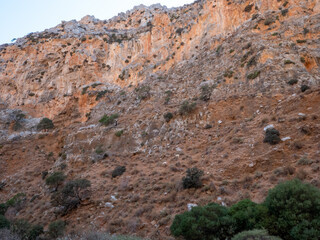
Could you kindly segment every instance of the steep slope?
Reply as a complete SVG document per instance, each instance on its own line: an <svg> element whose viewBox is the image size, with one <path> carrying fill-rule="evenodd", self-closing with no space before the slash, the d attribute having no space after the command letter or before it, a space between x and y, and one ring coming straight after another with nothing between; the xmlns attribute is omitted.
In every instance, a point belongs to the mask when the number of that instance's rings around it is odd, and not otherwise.
<svg viewBox="0 0 320 240"><path fill-rule="evenodd" d="M319 84L320 80L320 5L318 1L231 1L218 0L197 2L177 9L168 9L157 5L150 7L141 6L107 21L101 21L88 16L79 21L63 22L56 27L18 39L15 44L2 46L0 56L0 125L0 169L0 176L5 185L0 192L0 203L20 192L27 193L26 205L18 212L19 216L44 225L61 218L68 221L68 231L77 231L81 228L105 230L120 233L131 233L156 239L170 239L169 227L175 214L186 211L188 203L205 204L214 200L229 205L247 196L256 201L262 201L269 188L284 179L298 177L319 186L320 134L319 128L320 100ZM50 201L52 194L42 178L42 172L63 171L69 179L84 178L91 180L92 197L75 210L62 217L59 211ZM181 189L181 180L187 168L196 167L205 171L202 188L186 190ZM282 140L277 146L264 143L264 127L270 124L279 130ZM42 132L36 129L41 117L50 117L55 125L54 131ZM98 122L104 114L119 114L118 123L105 126ZM118 178L111 178L111 171L118 165L126 167L126 172ZM194 110L189 113L180 107L185 100L196 104ZM13 219L17 214L13 209L5 214ZM171 112L173 119L165 119L164 114ZM301 85L308 89L301 91Z"/></svg>

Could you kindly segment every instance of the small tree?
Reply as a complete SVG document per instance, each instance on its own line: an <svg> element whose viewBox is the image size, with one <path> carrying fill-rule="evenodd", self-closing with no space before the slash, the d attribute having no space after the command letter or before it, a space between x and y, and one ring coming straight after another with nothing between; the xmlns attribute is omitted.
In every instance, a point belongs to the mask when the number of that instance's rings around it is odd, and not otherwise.
<svg viewBox="0 0 320 240"><path fill-rule="evenodd" d="M53 174L46 178L46 184L52 187L54 187L55 191L56 191L59 185L62 184L66 177L62 172L54 172Z"/></svg>
<svg viewBox="0 0 320 240"><path fill-rule="evenodd" d="M201 177L203 175L203 171L198 169L199 168L189 168L187 171L187 176L182 179L184 189L191 188L198 188L202 186Z"/></svg>
<svg viewBox="0 0 320 240"><path fill-rule="evenodd" d="M84 199L88 197L90 192L85 190L91 186L91 184L89 180L85 179L77 179L67 182L67 183L63 188L63 189L52 196L52 200L53 204L63 206L64 208L62 214L66 214L67 213L78 206Z"/></svg>
<svg viewBox="0 0 320 240"><path fill-rule="evenodd" d="M268 210L269 217L266 226L267 229L271 234L279 236L285 240L299 240L304 239L308 240L317 239L320 235L320 190L309 184L302 183L300 180L295 179L295 180L285 182L278 185L274 188L270 190L268 195L264 203Z"/></svg>
<svg viewBox="0 0 320 240"><path fill-rule="evenodd" d="M203 207L194 207L189 211L179 215L176 215L172 224L170 228L172 234L177 237L182 236L186 239L190 240L194 240L229 239L234 233L234 226L235 222L228 214L228 209L215 203L211 203Z"/></svg>
<svg viewBox="0 0 320 240"><path fill-rule="evenodd" d="M38 125L37 128L39 131L42 130L47 130L52 129L54 128L54 124L53 124L52 120L51 120L48 118L45 118L41 119L41 120Z"/></svg>

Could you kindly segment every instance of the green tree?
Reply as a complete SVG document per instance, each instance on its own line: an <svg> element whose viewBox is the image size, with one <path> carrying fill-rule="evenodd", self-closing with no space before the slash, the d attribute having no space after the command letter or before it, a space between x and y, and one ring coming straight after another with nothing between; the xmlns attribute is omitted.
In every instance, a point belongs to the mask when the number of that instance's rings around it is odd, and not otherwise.
<svg viewBox="0 0 320 240"><path fill-rule="evenodd" d="M189 211L179 215L176 215L170 229L172 234L177 237L182 235L185 239L192 240L196 240L200 239L204 240L219 239L223 240L232 236L235 232L235 223L234 219L230 216L228 212L228 208L219 205L215 203L211 203L203 207L194 207Z"/></svg>
<svg viewBox="0 0 320 240"><path fill-rule="evenodd" d="M309 184L302 183L300 180L295 179L295 180L283 182L270 191L264 203L268 210L269 217L267 222L266 227L271 234L279 236L286 240L302 240L300 239L309 240L317 239L320 235L320 190Z"/></svg>

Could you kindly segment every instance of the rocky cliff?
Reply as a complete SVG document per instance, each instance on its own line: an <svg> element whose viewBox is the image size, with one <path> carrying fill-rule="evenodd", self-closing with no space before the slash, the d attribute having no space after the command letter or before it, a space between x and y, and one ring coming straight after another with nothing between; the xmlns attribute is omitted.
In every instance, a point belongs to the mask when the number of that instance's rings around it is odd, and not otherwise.
<svg viewBox="0 0 320 240"><path fill-rule="evenodd" d="M187 203L205 204L211 201L218 201L228 205L242 198L249 197L256 201L261 201L271 186L284 179L298 177L319 185L320 135L319 127L320 95L320 3L316 0L250 0L202 0L179 8L169 9L160 5L140 6L104 22L88 15L79 21L63 22L57 26L38 33L31 33L12 44L0 46L0 169L0 177L5 186L0 192L0 202L20 192L28 194L25 206L18 212L19 216L44 224L61 217L50 201L51 194L42 177L43 172L63 171L69 179L86 178L91 181L93 193L89 200L62 218L67 220L69 231L76 230L79 225L113 232L132 233L157 239L170 239L169 227L175 214L186 210ZM181 190L180 184L187 168L195 166L205 171L202 189ZM264 143L264 127L271 125L280 131L282 141L275 146ZM54 130L41 131L36 127L43 116L52 119L55 126ZM104 114L119 116L116 124L106 126L98 122ZM111 178L111 171L118 165L126 166L126 172L119 178ZM301 159L307 159L308 164L303 164Z"/></svg>

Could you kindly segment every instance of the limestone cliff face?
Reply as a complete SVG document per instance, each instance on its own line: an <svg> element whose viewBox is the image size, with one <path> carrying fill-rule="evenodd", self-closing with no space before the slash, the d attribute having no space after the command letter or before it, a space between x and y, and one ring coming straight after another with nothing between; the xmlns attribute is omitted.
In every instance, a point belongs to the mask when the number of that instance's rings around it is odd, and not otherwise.
<svg viewBox="0 0 320 240"><path fill-rule="evenodd" d="M24 218L47 227L48 223L61 219L68 222L67 232L96 229L113 233L134 234L152 239L171 240L170 226L176 214L186 211L189 203L204 205L210 202L217 202L229 206L241 199L248 198L258 202L263 200L270 188L280 181L296 177L320 187L320 121L320 5L318 0L203 0L175 9L168 9L158 4L150 7L140 6L104 22L88 15L79 21L63 22L58 26L20 38L13 44L0 46L0 204L20 192L27 194L21 208L7 210L6 215L9 219ZM53 192L45 183L45 176L61 170L67 177L65 182L79 178L90 179L92 196L67 214L62 215L63 206L52 203ZM181 181L187 169L194 167L204 170L203 187L199 189L181 189ZM264 142L264 128L272 124L280 133L281 141L275 146ZM38 130L38 124L43 116L52 119L55 127L46 131ZM105 114L118 116L117 122L109 125L99 122ZM118 166L126 166L126 173L116 178L112 178L112 170Z"/></svg>
<svg viewBox="0 0 320 240"><path fill-rule="evenodd" d="M102 83L101 91L111 85L121 87L138 84L154 73L163 73L175 65L194 56L205 43L210 42L213 49L228 36L235 34L241 25L250 24L252 17L281 9L290 9L289 16L302 14L307 11L313 14L319 13L319 2L315 0L311 1L290 1L286 7L283 1L274 0L270 1L237 1L216 0L212 1L198 1L192 4L176 9L167 9L158 4L151 7L140 6L105 22L89 16L85 17L80 21L63 22L59 25L40 33L32 33L25 37L17 40L15 44L1 47L0 60L0 83L1 87L0 98L1 103L13 108L18 107L31 110L35 116L43 116L54 117L63 111L72 99L79 99L79 112L82 119L85 112L97 103L80 94L83 89L94 83ZM250 34L259 32L252 30Z"/></svg>

